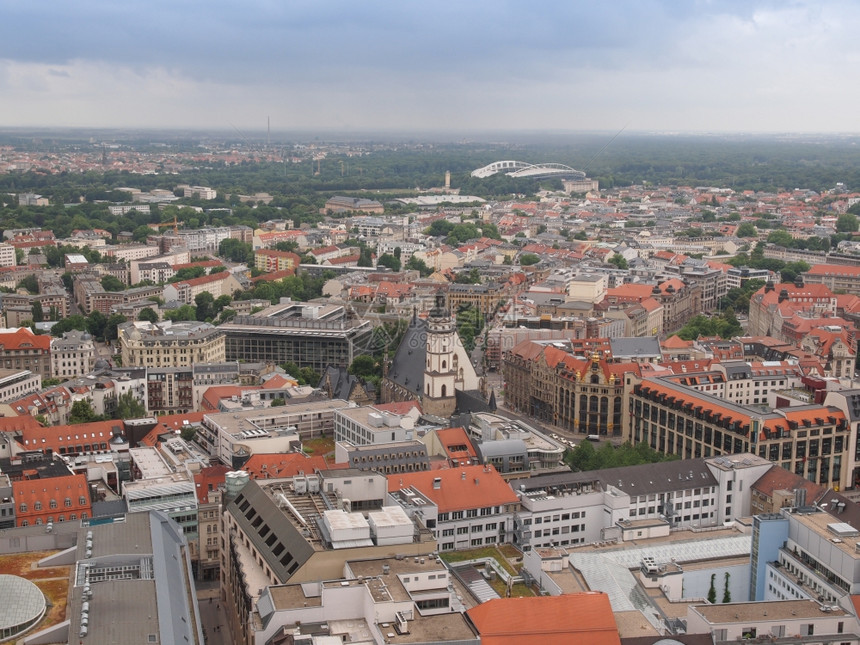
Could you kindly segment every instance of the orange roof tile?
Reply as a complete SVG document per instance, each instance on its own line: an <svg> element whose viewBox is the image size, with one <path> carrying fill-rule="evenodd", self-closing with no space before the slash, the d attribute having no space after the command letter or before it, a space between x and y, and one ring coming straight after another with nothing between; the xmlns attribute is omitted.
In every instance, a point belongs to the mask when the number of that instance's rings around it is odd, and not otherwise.
<svg viewBox="0 0 860 645"><path fill-rule="evenodd" d="M512 488L498 473L492 466L485 467L478 465L461 467L437 471L423 471L408 473L400 473L388 476L388 485L390 492L413 486L437 505L440 513L516 503L518 499ZM437 477L442 480L439 488L434 488L434 481Z"/></svg>
<svg viewBox="0 0 860 645"><path fill-rule="evenodd" d="M572 643L586 643L590 645L621 645L620 637L608 595L601 592L584 592L554 596L493 599L469 609L466 614L479 631L482 645L519 645L523 643L539 643L543 645L568 645Z"/></svg>
<svg viewBox="0 0 860 645"><path fill-rule="evenodd" d="M34 349L41 349L45 351L50 351L50 347L51 337L47 335L36 335L26 328L20 328L16 332L0 334L0 347L7 351L11 350Z"/></svg>
<svg viewBox="0 0 860 645"><path fill-rule="evenodd" d="M216 490L219 486L225 482L225 474L231 470L222 464L214 464L214 465L203 468L194 475L196 492L199 503L208 503L209 492Z"/></svg>
<svg viewBox="0 0 860 645"><path fill-rule="evenodd" d="M325 470L330 468L322 455L307 456L301 453L262 453L252 455L242 468L254 479L261 479L281 477L291 477L302 472L310 474L317 470Z"/></svg>
<svg viewBox="0 0 860 645"><path fill-rule="evenodd" d="M395 402L383 404L377 404L373 406L377 411L389 412L401 416L409 413L413 409L417 409L420 414L422 411L420 404L416 401L405 401L403 402Z"/></svg>

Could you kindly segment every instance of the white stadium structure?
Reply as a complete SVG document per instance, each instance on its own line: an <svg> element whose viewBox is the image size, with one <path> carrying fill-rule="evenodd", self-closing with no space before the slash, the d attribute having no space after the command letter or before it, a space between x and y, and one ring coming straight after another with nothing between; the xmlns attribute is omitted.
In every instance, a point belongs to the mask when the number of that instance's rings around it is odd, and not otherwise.
<svg viewBox="0 0 860 645"><path fill-rule="evenodd" d="M548 178L571 179L586 179L586 173L558 163L546 163L532 164L524 162L511 160L494 162L481 168L472 171L471 176L478 178L486 178L501 172L509 176L517 178Z"/></svg>

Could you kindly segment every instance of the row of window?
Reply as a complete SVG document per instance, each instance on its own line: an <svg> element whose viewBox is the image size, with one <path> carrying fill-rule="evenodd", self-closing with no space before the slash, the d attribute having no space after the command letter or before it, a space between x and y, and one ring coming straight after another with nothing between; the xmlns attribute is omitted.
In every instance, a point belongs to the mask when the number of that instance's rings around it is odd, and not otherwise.
<svg viewBox="0 0 860 645"><path fill-rule="evenodd" d="M33 505L33 511L41 511L43 506L41 501L36 501ZM28 512L28 505L22 502L19 506L19 512L24 513ZM58 503L55 499L51 499L49 503L49 508L54 509L58 508ZM86 496L79 496L78 505L82 506L86 506ZM70 497L66 497L64 501L64 506L68 508L72 506L72 500Z"/></svg>
<svg viewBox="0 0 860 645"><path fill-rule="evenodd" d="M23 518L20 523L21 528L29 526L29 521ZM35 518L35 525L43 525L45 521L41 518ZM69 521L75 521L78 519L77 514L73 513L69 515ZM59 522L67 521L66 520L64 515L58 515L56 521ZM88 516L87 512L82 512L80 516L80 520L86 520ZM55 521L53 516L47 516L47 522L52 523Z"/></svg>

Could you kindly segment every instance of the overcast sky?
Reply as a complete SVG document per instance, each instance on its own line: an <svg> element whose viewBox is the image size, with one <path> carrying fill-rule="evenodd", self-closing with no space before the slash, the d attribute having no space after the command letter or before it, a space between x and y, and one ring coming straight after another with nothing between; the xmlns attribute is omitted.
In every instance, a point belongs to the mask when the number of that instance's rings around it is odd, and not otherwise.
<svg viewBox="0 0 860 645"><path fill-rule="evenodd" d="M269 116L273 132L300 129L361 130L617 130L626 125L631 131L857 132L857 123L860 2L846 1L568 0L549 2L490 0L427 1L317 0L78 0L74 1L0 0L0 126L165 127L264 130Z"/></svg>

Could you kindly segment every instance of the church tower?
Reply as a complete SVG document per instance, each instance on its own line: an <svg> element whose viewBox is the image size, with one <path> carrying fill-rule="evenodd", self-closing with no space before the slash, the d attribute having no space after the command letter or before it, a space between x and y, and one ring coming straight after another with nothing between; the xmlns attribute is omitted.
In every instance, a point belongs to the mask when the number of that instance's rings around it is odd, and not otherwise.
<svg viewBox="0 0 860 645"><path fill-rule="evenodd" d="M447 419L454 414L456 407L455 385L457 381L457 363L455 350L458 340L455 325L446 307L444 294L439 293L436 297L435 307L429 312L426 345L426 360L424 368L424 389L422 399L422 406L425 413Z"/></svg>

